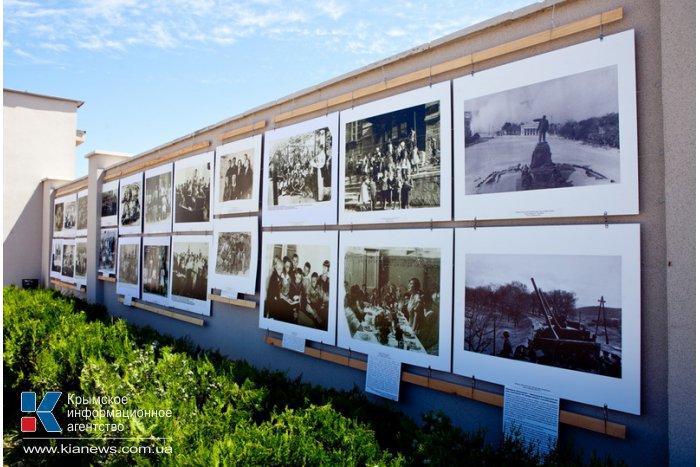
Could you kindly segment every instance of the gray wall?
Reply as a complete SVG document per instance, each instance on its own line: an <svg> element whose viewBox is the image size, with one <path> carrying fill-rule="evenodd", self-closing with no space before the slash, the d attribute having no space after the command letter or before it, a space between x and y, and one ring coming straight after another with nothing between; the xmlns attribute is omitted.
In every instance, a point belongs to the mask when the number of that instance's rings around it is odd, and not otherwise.
<svg viewBox="0 0 700 467"><path fill-rule="evenodd" d="M548 1L503 16L336 79L272 103L144 153L132 161L106 170L107 174L153 159L180 147L209 140L216 146L223 131L264 119L270 124L274 115L435 64L621 6L625 16L622 21L505 56L475 66L476 71L595 38L634 28L636 40L640 215L615 217L609 221L641 223L642 246L641 297L642 336L641 417L611 411L609 420L627 425L627 439L621 440L562 425L561 439L587 451L623 459L631 465L694 465L694 421L695 376L694 337L695 315L694 204L695 190L694 85L694 5L689 1L622 0L614 2L599 0ZM212 315L201 328L118 304L114 284L94 280L87 296L106 304L112 314L175 336L189 336L195 343L221 351L232 358L245 359L257 366L288 371L290 376L303 375L303 380L341 389L364 385L364 373L263 344L264 331L258 328L258 312L214 303ZM401 401L393 405L414 416L429 410L444 410L463 429L487 428L491 442L500 438L501 411L494 407L406 384L401 387ZM561 408L602 418L602 409L563 400ZM537 224L603 223L604 218L538 219ZM427 80L377 95L356 100L354 105L428 84ZM487 225L532 225L529 220L486 222ZM472 70L449 72L433 82L454 78ZM288 123L317 116L312 114Z"/></svg>

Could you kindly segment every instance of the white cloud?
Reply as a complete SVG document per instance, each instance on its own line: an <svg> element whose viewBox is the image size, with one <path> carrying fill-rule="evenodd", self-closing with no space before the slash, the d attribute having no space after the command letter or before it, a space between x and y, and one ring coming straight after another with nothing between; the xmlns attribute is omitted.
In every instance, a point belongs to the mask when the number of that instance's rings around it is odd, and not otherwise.
<svg viewBox="0 0 700 467"><path fill-rule="evenodd" d="M316 3L315 6L324 13L331 18L336 21L342 17L347 11L347 6L339 4L336 0L323 0Z"/></svg>

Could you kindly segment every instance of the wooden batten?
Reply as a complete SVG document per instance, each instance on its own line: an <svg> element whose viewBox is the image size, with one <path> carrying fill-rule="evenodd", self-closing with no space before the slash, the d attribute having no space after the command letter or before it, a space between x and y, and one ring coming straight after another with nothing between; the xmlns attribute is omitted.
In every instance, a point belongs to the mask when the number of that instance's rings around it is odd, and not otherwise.
<svg viewBox="0 0 700 467"><path fill-rule="evenodd" d="M163 155L116 172L112 172L108 171L102 182L106 182L125 177L129 175L167 162L175 158L210 147L211 145L211 141L204 141Z"/></svg>
<svg viewBox="0 0 700 467"><path fill-rule="evenodd" d="M247 125L224 133L220 136L220 140L223 141L231 139L240 136L255 132L264 129L268 123L264 120L262 120L249 125Z"/></svg>
<svg viewBox="0 0 700 467"><path fill-rule="evenodd" d="M204 320L202 319L178 313L139 301L135 299L132 299L132 306L139 309L164 316L199 326L204 326ZM119 303L124 303L124 297L119 297L118 299Z"/></svg>

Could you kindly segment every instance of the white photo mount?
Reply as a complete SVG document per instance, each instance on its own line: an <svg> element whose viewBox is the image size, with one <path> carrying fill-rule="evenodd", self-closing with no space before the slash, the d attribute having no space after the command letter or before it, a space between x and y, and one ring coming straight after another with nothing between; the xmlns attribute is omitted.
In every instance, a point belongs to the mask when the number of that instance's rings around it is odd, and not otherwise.
<svg viewBox="0 0 700 467"><path fill-rule="evenodd" d="M335 112L328 115L269 131L265 133L265 150L263 178L262 226L291 226L337 224L338 179L339 155L338 148L342 143L338 136L339 113ZM291 141L296 137L307 136L308 142L314 144L316 153L311 159L309 173L306 177L298 177L298 183L311 192L313 187L308 187L302 182L312 179L316 188L315 197L303 202L286 204L278 199L283 197L287 199L299 197L282 190L290 190L294 189L277 187L283 183L290 188L292 175L279 175L279 168L270 166L276 151L285 152L294 151ZM330 157L330 200L318 201L319 196L325 196L321 172L324 165L324 158ZM330 150L326 153L318 147L322 143L325 147L325 141L320 141L321 135L314 133L325 129L329 130L331 141ZM277 194L278 205L275 205L275 194ZM292 160L293 155L283 154Z"/></svg>
<svg viewBox="0 0 700 467"><path fill-rule="evenodd" d="M117 294L128 296L134 298L140 298L141 270L141 237L119 237L116 290ZM129 261L135 261L135 264L130 264ZM136 283L133 282L135 272ZM132 271L126 271L129 267Z"/></svg>
<svg viewBox="0 0 700 467"><path fill-rule="evenodd" d="M284 334L294 334L300 338L335 346L336 315L335 310L337 287L337 263L338 233L334 231L314 231L284 232L263 232L261 252L262 260L261 265L259 327ZM317 311L317 321L309 311L297 311L295 319L292 309L298 303L300 307L302 300L295 301L294 305L285 306L281 303L281 292L273 278L275 256L281 260L287 257L291 258L296 253L298 257L298 267L303 269L306 262L310 263L309 284L314 273L319 277L316 281L318 287L323 287L323 283L320 279L324 271L324 262L328 260L328 298L326 308L327 316L323 316L323 307ZM313 300L306 294L308 302Z"/></svg>
<svg viewBox="0 0 700 467"><path fill-rule="evenodd" d="M173 231L177 232L188 231L208 231L212 229L214 199L213 195L214 169L214 150L175 161L174 166L174 177L173 216ZM189 195L185 200L180 194L180 190L189 186L196 169L198 183L205 187L208 182L208 191L203 198L198 198L194 206L189 205L190 201Z"/></svg>
<svg viewBox="0 0 700 467"><path fill-rule="evenodd" d="M443 221L451 220L452 214L452 171L451 108L451 83L447 81L382 99L345 110L340 112L340 137L339 216L339 223L344 224L415 222ZM348 194L351 181L352 161L348 161L347 151L353 122L370 119L392 113L400 114L404 110L419 106L424 106L435 102L439 102L439 134L432 137L439 146L439 189L434 189L433 197L439 198L439 205L430 207L412 206L409 201L409 209L363 210L347 209L348 198L357 197L354 193ZM425 185L424 190L429 191L429 173L419 174L413 177L411 198L413 200L421 182ZM418 147L425 147L426 153L430 151L428 141L427 130L425 135L418 135ZM412 122L405 130L419 124L422 122ZM358 128L355 137L364 138ZM400 138L392 134L391 140L395 141ZM426 115L424 119L436 117Z"/></svg>
<svg viewBox="0 0 700 467"><path fill-rule="evenodd" d="M87 285L86 268L87 264L87 239L83 237L75 238L75 265L74 280L76 285L85 286ZM81 260L81 256L85 256L85 265L80 265Z"/></svg>
<svg viewBox="0 0 700 467"><path fill-rule="evenodd" d="M141 294L143 301L152 303L163 306L170 306L169 285L170 281L171 259L171 236L159 236L157 237L149 236L143 238L141 285L142 289Z"/></svg>
<svg viewBox="0 0 700 467"><path fill-rule="evenodd" d="M208 235L178 235L172 237L171 259L170 261L171 269L169 289L170 301L170 306L194 313L207 316L211 316L211 303L208 297L209 288L207 283L208 269L208 263L211 259L211 251L212 237ZM206 267L199 267L196 261L198 254L207 259ZM180 258L179 262L175 261Z"/></svg>
<svg viewBox="0 0 700 467"><path fill-rule="evenodd" d="M77 212L76 237L87 237L87 220L88 214L87 210L88 196L88 189L82 190L77 193L77 202L76 206ZM83 211L83 206L84 208L84 214Z"/></svg>
<svg viewBox="0 0 700 467"><path fill-rule="evenodd" d="M64 239L62 242L62 251L63 249L62 257L61 280L66 283L75 284L74 274L75 275L75 239Z"/></svg>
<svg viewBox="0 0 700 467"><path fill-rule="evenodd" d="M262 155L262 134L250 137L225 144L216 148L215 152L214 197L214 212L219 215L224 214L255 212L259 211L260 189L260 171ZM245 194L238 199L234 196L227 194L225 189L228 169L229 165L228 160L232 164L233 158L245 160L246 156L249 162L250 174L246 174L244 170L240 176L245 184L244 188ZM245 169L245 164L241 164L241 168ZM241 181L237 179L236 186Z"/></svg>
<svg viewBox="0 0 700 467"><path fill-rule="evenodd" d="M54 215L57 215L57 211L60 211L61 218L60 221L60 230L56 228L59 221L55 218L54 229L54 236L62 238L74 238L76 235L77 213L77 195L74 193L54 199Z"/></svg>
<svg viewBox="0 0 700 467"><path fill-rule="evenodd" d="M369 354L379 352L385 353L392 359L417 366L450 372L451 367L451 334L452 316L451 309L452 283L453 229L420 230L416 229L397 230L342 231L340 235L338 305L338 346ZM418 278L420 292L407 294L409 283ZM381 327L388 324L387 343L382 344ZM360 299L355 296L361 292L365 297ZM358 299L363 310L357 310ZM409 303L412 309L418 311L408 311ZM415 301L420 297L421 306Z"/></svg>
<svg viewBox="0 0 700 467"><path fill-rule="evenodd" d="M59 238L52 238L52 248L50 270L50 278L61 279L62 260L63 248L63 239Z"/></svg>
<svg viewBox="0 0 700 467"><path fill-rule="evenodd" d="M114 227L112 228L101 229L100 234L100 240L98 262L98 272L102 275L116 277L116 269L118 249L118 229Z"/></svg>
<svg viewBox="0 0 700 467"><path fill-rule="evenodd" d="M640 415L640 224L593 225L506 227L456 229L455 272L454 373L466 376L478 375L480 379L499 384L518 383L549 388L562 398ZM570 311L565 321L559 315L558 324L565 329L557 334L570 337L573 347L566 353L553 354L546 345L556 340L545 320L544 306L538 297L531 278L548 303L556 291L575 292L575 311ZM522 295L528 303L524 318L503 317L504 311L488 312L479 304L477 297L491 287L492 292L502 286ZM579 352L596 352L599 344L601 354L583 358ZM538 307L539 313L530 312L530 299ZM562 329L552 320L553 329ZM497 309L507 310L505 303Z"/></svg>
<svg viewBox="0 0 700 467"><path fill-rule="evenodd" d="M173 164L169 163L145 171L144 176L143 229L144 233L168 233L172 231L173 211L174 207L173 198ZM161 196L159 200L154 199L157 191ZM161 190L160 184L164 185ZM156 185L159 187L156 191Z"/></svg>
<svg viewBox="0 0 700 467"><path fill-rule="evenodd" d="M209 263L209 288L221 289L221 297L237 299L239 293L254 295L256 286L259 247L258 242L258 217L244 217L239 218L215 219L212 243L212 250ZM225 255L225 258L219 255Z"/></svg>
<svg viewBox="0 0 700 467"><path fill-rule="evenodd" d="M639 214L636 90L634 29L622 32L514 62L459 78L453 81L455 162L454 171L455 220L589 216ZM571 139L564 127L594 118L614 120L615 108L618 116L618 135L618 150L614 147ZM547 118L549 133L545 137L547 146L539 149L539 122L543 113Z"/></svg>
<svg viewBox="0 0 700 467"><path fill-rule="evenodd" d="M120 235L139 234L142 232L143 207L143 171L121 179L119 186L119 231Z"/></svg>
<svg viewBox="0 0 700 467"><path fill-rule="evenodd" d="M118 225L119 197L119 180L114 180L109 182L103 183L101 192L100 205L101 218L100 223L101 227L115 227Z"/></svg>

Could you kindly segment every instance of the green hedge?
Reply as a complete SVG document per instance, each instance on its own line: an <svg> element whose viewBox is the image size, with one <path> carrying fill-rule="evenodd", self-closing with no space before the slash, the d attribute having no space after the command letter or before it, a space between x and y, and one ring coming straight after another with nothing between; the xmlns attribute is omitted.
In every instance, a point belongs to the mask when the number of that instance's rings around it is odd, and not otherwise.
<svg viewBox="0 0 700 467"><path fill-rule="evenodd" d="M173 453L139 453L79 454L80 464L89 465L430 465L536 465L581 465L581 455L559 450L546 459L539 459L517 440L496 447L484 442L484 432L467 434L453 426L443 414L426 414L421 427L404 415L385 406L370 403L359 390L339 392L288 379L283 373L257 369L242 361L231 361L214 352L205 352L185 340L175 340L147 328L138 328L109 317L103 308L45 290L26 291L7 286L3 292L5 463L9 465L53 465L77 462L78 455L26 454L25 447L39 445L40 441L28 441L19 433L20 391L33 390L40 394L53 389L81 396L128 396L127 405L87 406L80 408L124 410L171 410L172 417L68 419L65 395L54 410L66 436L81 436L79 446L147 447ZM69 423L124 424L124 432L66 433ZM48 447L65 441L46 441ZM115 438L151 438L145 441ZM591 464L608 464L593 458Z"/></svg>

